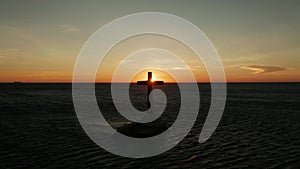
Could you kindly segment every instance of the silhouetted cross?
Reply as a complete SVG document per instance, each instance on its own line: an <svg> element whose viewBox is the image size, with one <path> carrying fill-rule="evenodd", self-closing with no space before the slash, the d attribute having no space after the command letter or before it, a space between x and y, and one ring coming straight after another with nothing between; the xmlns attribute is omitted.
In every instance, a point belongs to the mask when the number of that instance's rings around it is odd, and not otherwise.
<svg viewBox="0 0 300 169"><path fill-rule="evenodd" d="M152 90L152 86L157 85L163 85L164 83L164 81L152 81L152 72L148 72L148 80L146 81L137 81L137 84L140 85L146 85L148 86L147 93L147 107L150 108L150 104L149 95Z"/></svg>

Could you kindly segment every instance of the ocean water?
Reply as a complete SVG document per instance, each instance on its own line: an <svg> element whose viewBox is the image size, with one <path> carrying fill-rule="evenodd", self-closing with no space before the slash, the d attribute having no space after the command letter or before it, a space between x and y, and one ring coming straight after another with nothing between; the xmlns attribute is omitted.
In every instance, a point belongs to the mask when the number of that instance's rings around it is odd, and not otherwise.
<svg viewBox="0 0 300 169"><path fill-rule="evenodd" d="M198 144L198 138L210 105L210 84L198 84L201 97L199 114L196 122L190 133L175 147L161 155L142 159L133 159L121 157L107 152L98 146L85 134L78 121L73 106L71 84L16 84L2 83L0 89L0 168L150 168L257 168L300 168L300 83L234 83L228 84L228 95L225 110L221 121L217 129L211 138L203 144ZM110 84L96 84L96 93L98 104L105 117L113 127L126 125L129 121L118 114L112 102L110 94ZM157 87L164 91L168 98L167 107L162 117L169 126L176 118L179 109L180 95L177 85L172 83ZM131 101L138 110L146 110L145 99L145 87L131 84L130 91Z"/></svg>

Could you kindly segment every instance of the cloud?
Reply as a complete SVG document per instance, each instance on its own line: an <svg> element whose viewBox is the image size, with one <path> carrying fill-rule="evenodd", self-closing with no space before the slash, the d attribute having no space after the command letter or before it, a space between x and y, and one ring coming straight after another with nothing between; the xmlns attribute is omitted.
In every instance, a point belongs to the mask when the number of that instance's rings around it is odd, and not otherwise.
<svg viewBox="0 0 300 169"><path fill-rule="evenodd" d="M74 26L70 25L60 25L61 29L62 29L61 32L76 32L80 31L80 29Z"/></svg>
<svg viewBox="0 0 300 169"><path fill-rule="evenodd" d="M8 55L4 53L0 53L0 58L8 57L6 56Z"/></svg>
<svg viewBox="0 0 300 169"><path fill-rule="evenodd" d="M267 66L254 65L250 65L246 66L243 66L239 68L255 71L250 74L252 74L267 73L281 71L287 70L287 68L283 67L271 66Z"/></svg>
<svg viewBox="0 0 300 169"><path fill-rule="evenodd" d="M10 55L14 55L21 51L21 49L17 48L7 48L9 49L1 50L0 51L0 58L4 58L10 56Z"/></svg>
<svg viewBox="0 0 300 169"><path fill-rule="evenodd" d="M10 52L20 52L22 50L19 48L8 48L7 51Z"/></svg>
<svg viewBox="0 0 300 169"><path fill-rule="evenodd" d="M17 39L17 41L26 43L27 44L31 44L32 46L32 43L37 44L39 44L43 42L40 37L35 34L33 30L25 28L17 27L12 27L10 28L13 34Z"/></svg>
<svg viewBox="0 0 300 169"><path fill-rule="evenodd" d="M172 70L187 70L188 68L187 67L183 67L182 65L182 67L178 66L174 67L172 67Z"/></svg>

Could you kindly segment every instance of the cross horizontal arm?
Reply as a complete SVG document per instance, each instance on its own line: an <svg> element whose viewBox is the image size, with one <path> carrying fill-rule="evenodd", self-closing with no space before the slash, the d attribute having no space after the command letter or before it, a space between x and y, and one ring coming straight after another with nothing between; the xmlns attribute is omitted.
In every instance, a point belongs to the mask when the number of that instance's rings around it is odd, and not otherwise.
<svg viewBox="0 0 300 169"><path fill-rule="evenodd" d="M154 81L153 83L152 81L153 85L163 85L164 83L164 81Z"/></svg>
<svg viewBox="0 0 300 169"><path fill-rule="evenodd" d="M140 85L148 85L148 81L137 81L137 84Z"/></svg>
<svg viewBox="0 0 300 169"><path fill-rule="evenodd" d="M151 82L147 81L137 81L137 84L140 85L163 85L164 83L164 81L152 81L154 82L150 81Z"/></svg>

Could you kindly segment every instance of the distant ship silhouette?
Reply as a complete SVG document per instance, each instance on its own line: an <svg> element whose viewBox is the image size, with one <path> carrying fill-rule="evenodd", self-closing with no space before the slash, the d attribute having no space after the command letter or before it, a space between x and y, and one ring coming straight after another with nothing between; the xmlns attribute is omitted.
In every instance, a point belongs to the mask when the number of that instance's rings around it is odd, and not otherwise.
<svg viewBox="0 0 300 169"><path fill-rule="evenodd" d="M23 82L17 81L12 82L15 84L21 84Z"/></svg>
<svg viewBox="0 0 300 169"><path fill-rule="evenodd" d="M133 137L140 138L144 138L154 136L159 134L163 132L168 129L168 127L164 121L160 119L158 119L148 123L135 123L135 122L128 124L128 125L117 128L117 131L128 136ZM148 79L145 81L137 81L137 85L146 85L148 86L147 91L147 107L150 108L151 106L149 98L149 95L152 90L153 86L158 85L163 85L164 83L164 81L152 81L152 72L148 72Z"/></svg>

